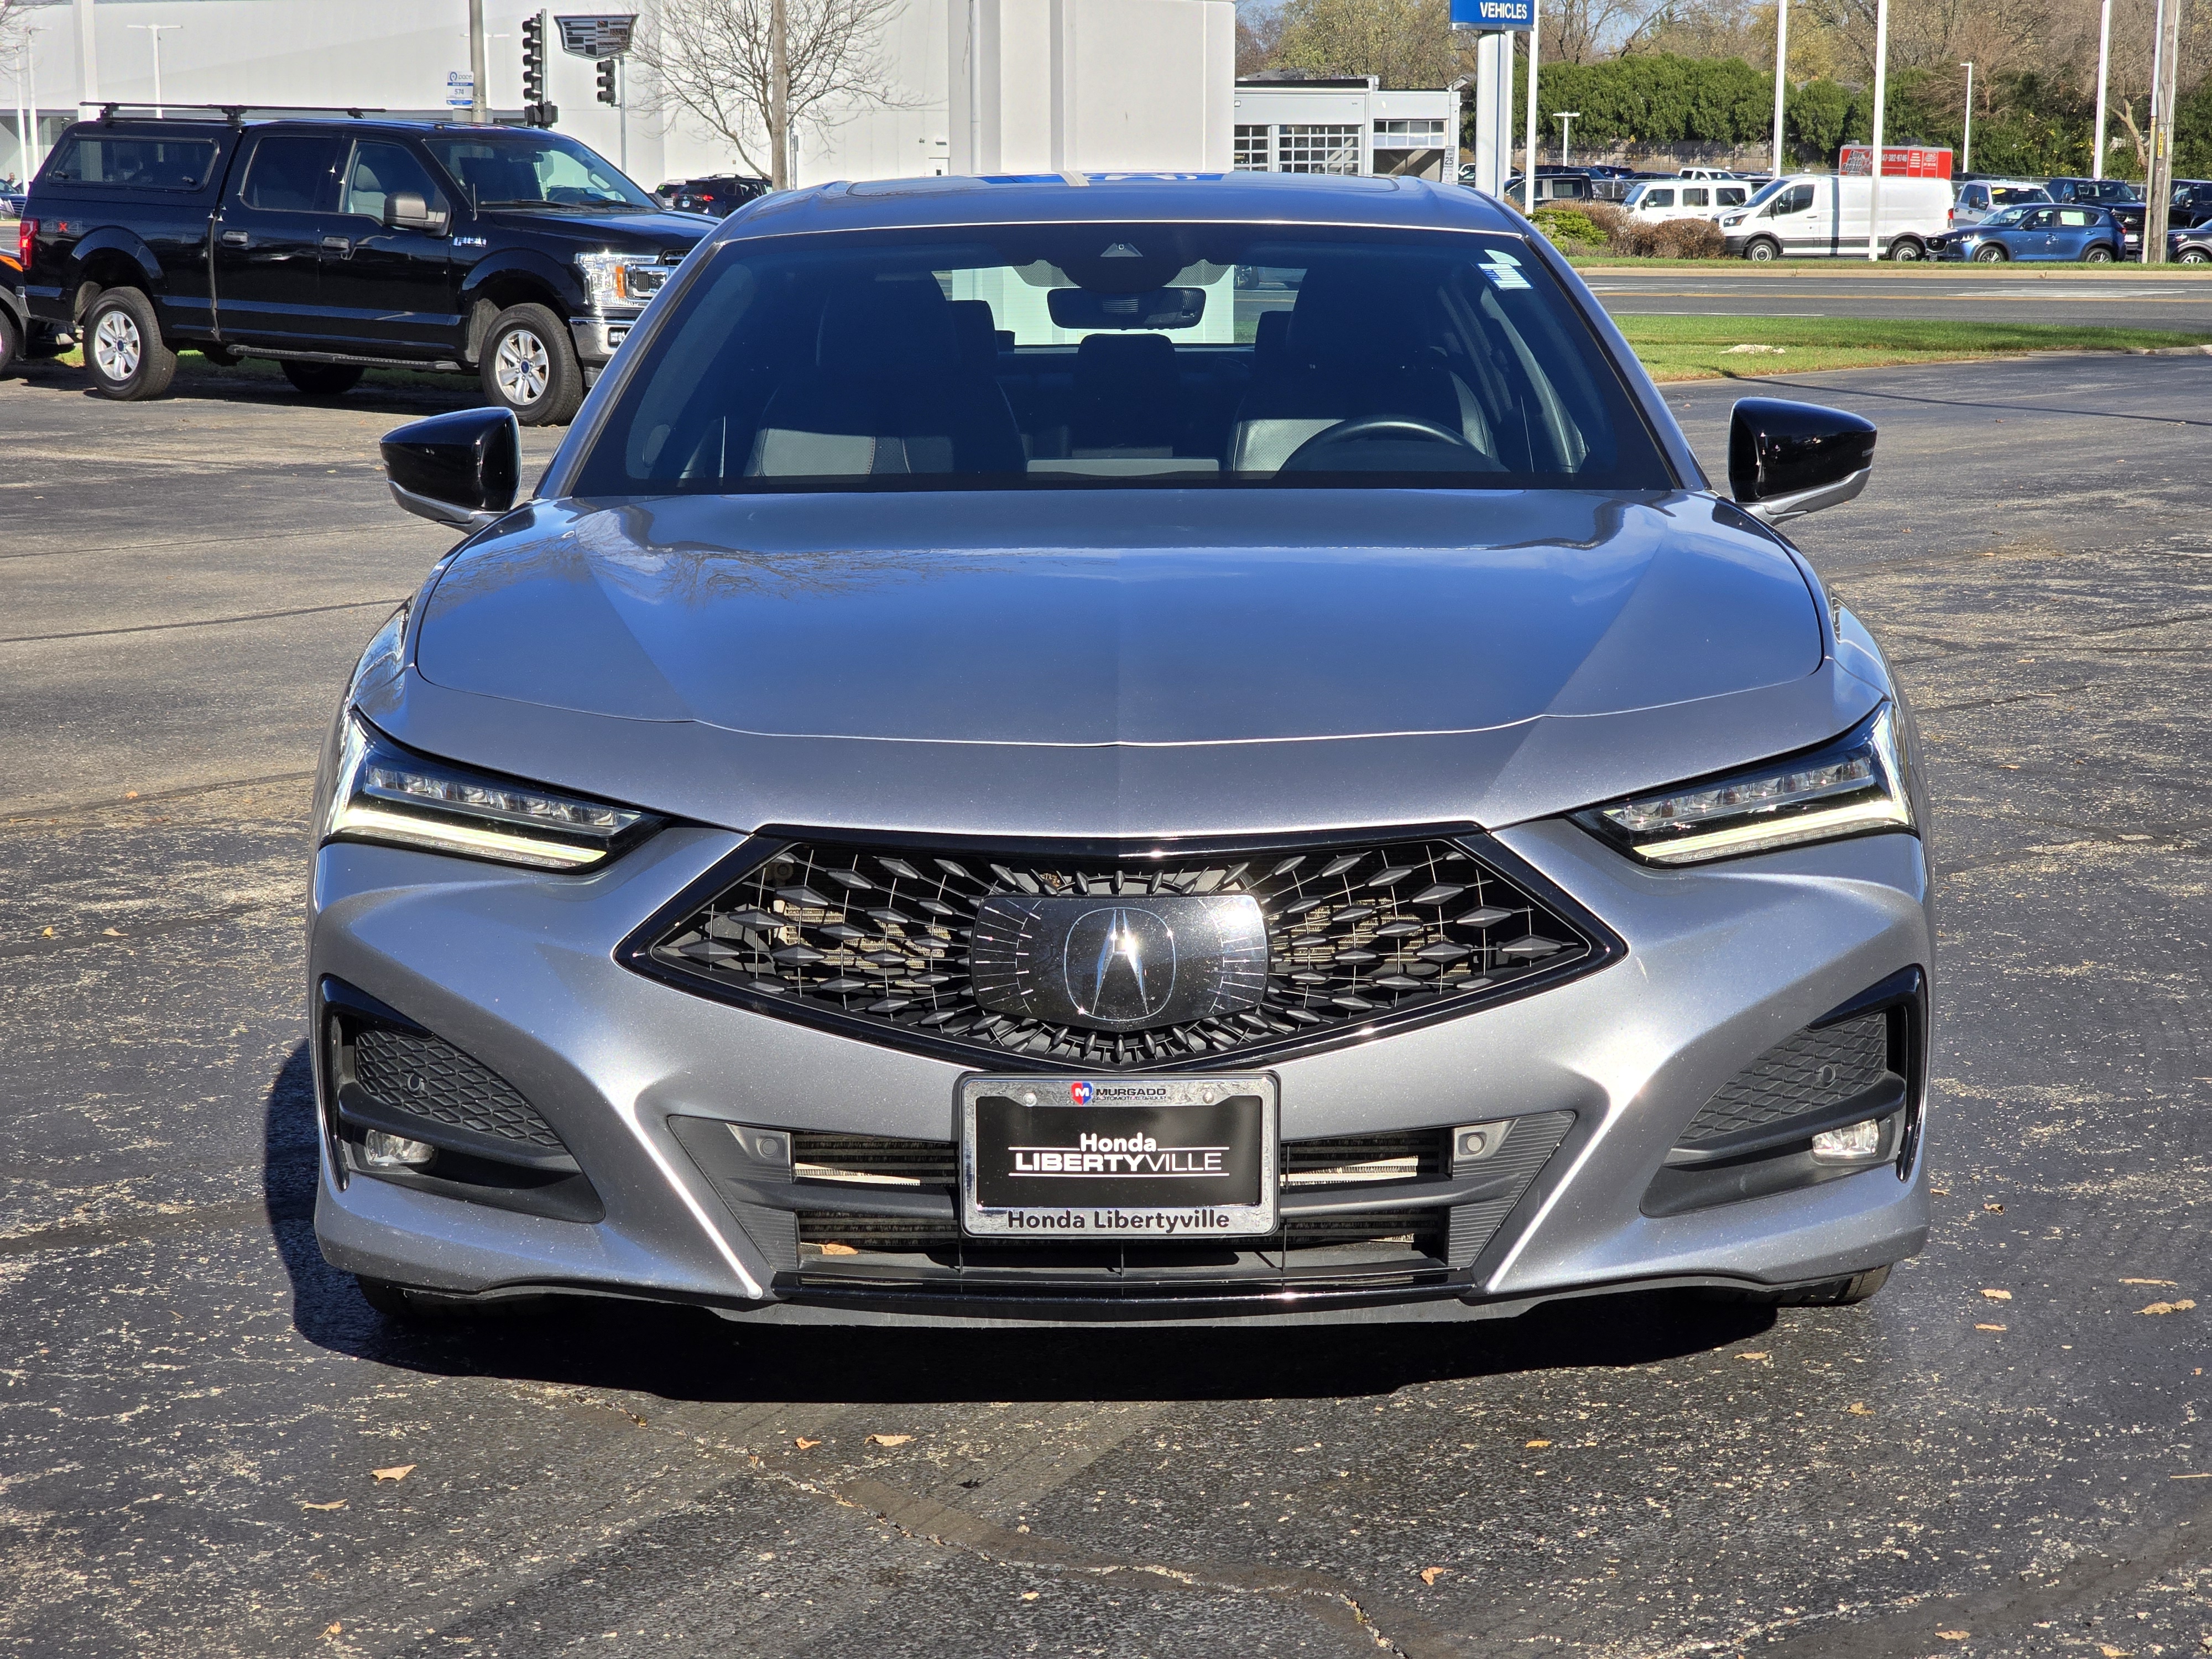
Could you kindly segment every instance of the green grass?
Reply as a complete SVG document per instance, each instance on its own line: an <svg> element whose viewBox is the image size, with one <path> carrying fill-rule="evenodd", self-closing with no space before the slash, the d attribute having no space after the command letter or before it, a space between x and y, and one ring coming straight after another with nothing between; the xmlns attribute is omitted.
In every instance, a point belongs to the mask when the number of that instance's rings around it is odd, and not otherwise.
<svg viewBox="0 0 2212 1659"><path fill-rule="evenodd" d="M1660 380L1766 374L2001 356L2033 351L2148 349L2212 343L2212 333L2103 327L1903 319L1626 315L1613 319L1654 378ZM1743 352L1729 349L1741 345L1778 347L1779 351Z"/></svg>

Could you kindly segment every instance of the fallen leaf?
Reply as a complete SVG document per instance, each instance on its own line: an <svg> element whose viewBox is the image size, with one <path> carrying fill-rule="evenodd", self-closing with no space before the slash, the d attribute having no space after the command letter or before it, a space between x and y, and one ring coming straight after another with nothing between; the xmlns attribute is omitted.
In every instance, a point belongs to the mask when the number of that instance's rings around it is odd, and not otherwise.
<svg viewBox="0 0 2212 1659"><path fill-rule="evenodd" d="M1982 1207L1985 1212L2002 1214L2005 1212L2005 1206L1998 1202L1984 1202Z"/></svg>
<svg viewBox="0 0 2212 1659"><path fill-rule="evenodd" d="M889 1448L899 1446L909 1443L914 1437L909 1434L888 1434L872 1433L866 1437L866 1443Z"/></svg>
<svg viewBox="0 0 2212 1659"><path fill-rule="evenodd" d="M2178 1288L2178 1281L2144 1278L2125 1278L2118 1282L2124 1285Z"/></svg>
<svg viewBox="0 0 2212 1659"><path fill-rule="evenodd" d="M395 1482L402 1480L416 1468L419 1465L410 1463L372 1470L373 1476L377 1482L391 1481Z"/></svg>
<svg viewBox="0 0 2212 1659"><path fill-rule="evenodd" d="M2004 1324L1990 1323L1978 1323L1974 1328L1978 1330L1995 1332L2004 1332L2008 1328Z"/></svg>
<svg viewBox="0 0 2212 1659"><path fill-rule="evenodd" d="M302 1502L301 1506L307 1510L320 1511L333 1511L346 1507L348 1500L341 1498L327 1503L313 1503Z"/></svg>
<svg viewBox="0 0 2212 1659"><path fill-rule="evenodd" d="M2157 1301L2138 1310L2144 1315L2164 1315L2193 1310L2197 1304L2193 1300L2185 1298L2171 1302Z"/></svg>
<svg viewBox="0 0 2212 1659"><path fill-rule="evenodd" d="M1936 1634L1940 1639L1953 1641L1962 1641L1969 1638L1971 1632L1965 1631L1938 1631Z"/></svg>
<svg viewBox="0 0 2212 1659"><path fill-rule="evenodd" d="M860 1253L856 1248L840 1243L830 1242L823 1243L820 1247L822 1253L826 1255L846 1256L856 1255Z"/></svg>
<svg viewBox="0 0 2212 1659"><path fill-rule="evenodd" d="M1874 1415L1874 1412L1863 1402L1854 1402L1846 1408L1849 1414L1860 1415Z"/></svg>
<svg viewBox="0 0 2212 1659"><path fill-rule="evenodd" d="M1026 1601L1038 1600L1040 1593L1035 1591L1021 1592L1021 1599Z"/></svg>
<svg viewBox="0 0 2212 1659"><path fill-rule="evenodd" d="M1768 1352L1745 1352L1737 1353L1735 1357L1741 1360L1760 1361L1768 1360L1771 1357Z"/></svg>
<svg viewBox="0 0 2212 1659"><path fill-rule="evenodd" d="M1432 1586L1446 1570L1437 1566L1432 1566L1421 1570L1419 1576L1425 1585Z"/></svg>
<svg viewBox="0 0 2212 1659"><path fill-rule="evenodd" d="M55 937L55 929L51 926L43 929L42 936L48 938Z"/></svg>
<svg viewBox="0 0 2212 1659"><path fill-rule="evenodd" d="M2171 1475L2168 1479L2179 1480L2204 1479L2212 1479L2212 1474L2184 1474Z"/></svg>
<svg viewBox="0 0 2212 1659"><path fill-rule="evenodd" d="M803 1450L811 1449L822 1443L820 1438L809 1438L803 1437L796 1437L795 1444L797 1448Z"/></svg>
<svg viewBox="0 0 2212 1659"><path fill-rule="evenodd" d="M325 1637L334 1636L342 1632L342 1623L334 1621L325 1628L323 1633Z"/></svg>
<svg viewBox="0 0 2212 1659"><path fill-rule="evenodd" d="M1550 1447L1553 1443L1548 1439L1531 1439L1525 1443L1526 1449L1543 1449Z"/></svg>
<svg viewBox="0 0 2212 1659"><path fill-rule="evenodd" d="M2008 1301L2013 1299L2012 1294L2008 1290L1984 1288L1980 1291L1980 1294L1985 1298L1995 1301Z"/></svg>
<svg viewBox="0 0 2212 1659"><path fill-rule="evenodd" d="M2100 1651L2104 1659L2132 1659L2132 1650L2122 1650L2107 1644L2100 1644Z"/></svg>
<svg viewBox="0 0 2212 1659"><path fill-rule="evenodd" d="M1931 1187L1929 1190L1932 1196L1950 1196L1950 1189Z"/></svg>

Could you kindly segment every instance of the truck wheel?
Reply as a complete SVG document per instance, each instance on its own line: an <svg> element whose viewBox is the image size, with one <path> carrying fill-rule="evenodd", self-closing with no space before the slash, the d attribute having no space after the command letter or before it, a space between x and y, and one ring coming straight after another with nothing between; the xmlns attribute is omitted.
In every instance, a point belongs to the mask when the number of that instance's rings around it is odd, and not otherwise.
<svg viewBox="0 0 2212 1659"><path fill-rule="evenodd" d="M1887 251L1887 256L1891 260L1899 262L1912 262L1925 259L1926 254L1923 246L1917 240L1909 237L1902 237L1893 241Z"/></svg>
<svg viewBox="0 0 2212 1659"><path fill-rule="evenodd" d="M22 350L21 333L12 314L0 308L0 375L4 375L15 367Z"/></svg>
<svg viewBox="0 0 2212 1659"><path fill-rule="evenodd" d="M115 400L133 401L157 398L167 391L178 366L175 354L164 344L150 300L139 289L117 287L100 293L86 312L82 329L86 364L97 392Z"/></svg>
<svg viewBox="0 0 2212 1659"><path fill-rule="evenodd" d="M280 364L283 374L297 391L308 397L328 398L342 395L360 381L365 371L362 366L285 360Z"/></svg>
<svg viewBox="0 0 2212 1659"><path fill-rule="evenodd" d="M1770 238L1759 237L1751 241L1745 249L1743 257L1748 260L1760 263L1771 262L1780 258L1781 251L1778 244Z"/></svg>
<svg viewBox="0 0 2212 1659"><path fill-rule="evenodd" d="M482 384L491 402L511 410L524 425L557 425L569 422L580 408L585 393L582 373L568 327L545 307L523 303L501 313L486 333L481 361Z"/></svg>

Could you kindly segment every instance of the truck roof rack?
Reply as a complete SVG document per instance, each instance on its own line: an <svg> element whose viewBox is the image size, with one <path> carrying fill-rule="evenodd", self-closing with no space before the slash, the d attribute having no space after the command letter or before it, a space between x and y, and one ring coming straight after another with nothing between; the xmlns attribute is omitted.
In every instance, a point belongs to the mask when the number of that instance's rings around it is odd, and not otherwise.
<svg viewBox="0 0 2212 1659"><path fill-rule="evenodd" d="M119 111L154 112L157 118L166 118L169 111L212 112L234 125L242 125L247 113L293 114L343 114L356 119L386 112L383 107L339 106L280 106L255 103L199 104L166 102L160 104L107 101L102 104L98 119L103 123L112 121Z"/></svg>

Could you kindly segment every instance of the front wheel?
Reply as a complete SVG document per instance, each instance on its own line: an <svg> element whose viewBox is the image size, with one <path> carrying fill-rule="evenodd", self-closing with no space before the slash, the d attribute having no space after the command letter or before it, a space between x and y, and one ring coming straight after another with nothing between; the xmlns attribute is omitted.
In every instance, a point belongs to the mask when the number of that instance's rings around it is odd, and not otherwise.
<svg viewBox="0 0 2212 1659"><path fill-rule="evenodd" d="M2008 252L2001 245L1986 244L1976 251L1974 258L1978 263L2004 263L2009 257Z"/></svg>
<svg viewBox="0 0 2212 1659"><path fill-rule="evenodd" d="M483 388L489 400L513 411L520 422L526 425L563 425L574 417L584 398L583 375L568 330L547 307L534 304L522 304L499 313L485 337L481 371Z"/></svg>
<svg viewBox="0 0 2212 1659"><path fill-rule="evenodd" d="M360 381L365 371L362 366L287 360L280 364L283 374L297 391L308 397L328 398L343 395Z"/></svg>
<svg viewBox="0 0 2212 1659"><path fill-rule="evenodd" d="M1753 240L1745 249L1744 257L1749 261L1760 263L1772 262L1780 257L1781 251L1778 243L1769 238L1760 237Z"/></svg>
<svg viewBox="0 0 2212 1659"><path fill-rule="evenodd" d="M1915 239L1904 236L1891 244L1887 255L1891 260L1899 262L1914 262L1923 260L1927 256L1923 246Z"/></svg>
<svg viewBox="0 0 2212 1659"><path fill-rule="evenodd" d="M163 343L150 300L137 289L123 288L106 290L96 297L84 316L85 362L97 393L116 400L134 401L157 398L168 389L177 368L177 356Z"/></svg>
<svg viewBox="0 0 2212 1659"><path fill-rule="evenodd" d="M2115 255L2109 246L2100 244L2088 248L2082 257L2086 263L2097 264L2114 263Z"/></svg>

